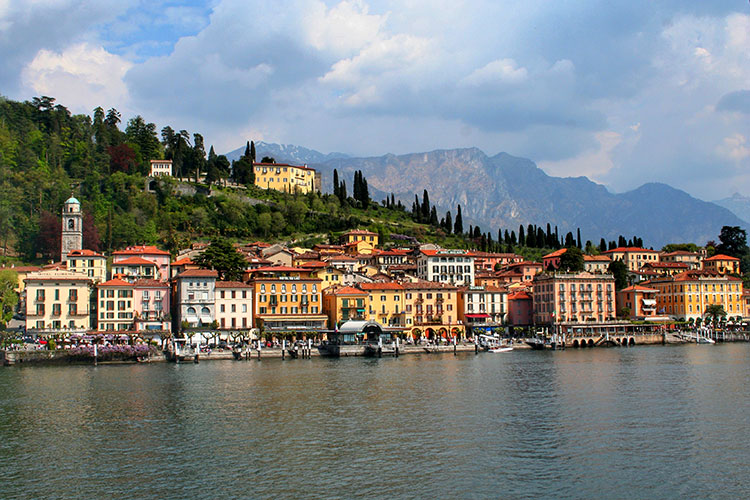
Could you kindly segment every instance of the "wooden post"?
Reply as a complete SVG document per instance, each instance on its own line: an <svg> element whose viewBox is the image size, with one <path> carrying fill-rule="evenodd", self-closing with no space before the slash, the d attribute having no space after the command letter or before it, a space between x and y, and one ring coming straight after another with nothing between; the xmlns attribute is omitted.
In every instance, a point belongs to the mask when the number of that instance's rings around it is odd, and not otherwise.
<svg viewBox="0 0 750 500"><path fill-rule="evenodd" d="M281 356L282 360L285 360L286 341L284 338L282 341L282 351Z"/></svg>

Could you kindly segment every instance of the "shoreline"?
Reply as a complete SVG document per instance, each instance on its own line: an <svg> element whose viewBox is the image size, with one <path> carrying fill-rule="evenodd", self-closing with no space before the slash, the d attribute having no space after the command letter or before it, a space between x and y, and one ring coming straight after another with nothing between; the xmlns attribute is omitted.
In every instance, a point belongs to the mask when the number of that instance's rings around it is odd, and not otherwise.
<svg viewBox="0 0 750 500"><path fill-rule="evenodd" d="M355 345L347 346L336 356L324 352L318 347L304 352L293 353L289 350L282 352L281 347L243 350L240 359L236 359L232 350L216 350L198 354L197 362L224 360L235 360L240 361L270 359L301 359L315 357L372 357L426 354L440 354L477 353L486 351L473 344L462 344L451 345L400 345L398 355L392 350L384 350L380 356L367 353L365 345ZM165 351L140 361L130 359L114 360L90 360L70 359L67 348L54 351L38 350L0 350L0 365L5 366L72 365L111 365L159 363L170 362ZM634 345L677 345L694 343L672 334L642 336ZM733 342L749 342L750 338L747 334L733 334L730 338L726 338L716 343ZM514 350L532 350L524 339L511 342ZM588 346L580 347L571 340L566 342L565 349L588 349ZM196 363L194 356L189 356L180 363Z"/></svg>

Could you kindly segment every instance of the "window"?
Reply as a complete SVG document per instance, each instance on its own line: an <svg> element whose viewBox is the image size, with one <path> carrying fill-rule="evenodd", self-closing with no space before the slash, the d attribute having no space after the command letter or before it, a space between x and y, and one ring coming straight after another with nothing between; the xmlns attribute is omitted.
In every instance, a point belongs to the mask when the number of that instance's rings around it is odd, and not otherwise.
<svg viewBox="0 0 750 500"><path fill-rule="evenodd" d="M75 303L70 303L69 306L69 310L68 314L71 315L77 315L77 304Z"/></svg>
<svg viewBox="0 0 750 500"><path fill-rule="evenodd" d="M225 306L226 305L222 304L220 306L220 312L223 313L225 312Z"/></svg>
<svg viewBox="0 0 750 500"><path fill-rule="evenodd" d="M71 289L69 292L69 301L77 301L78 299L78 291L75 289Z"/></svg>

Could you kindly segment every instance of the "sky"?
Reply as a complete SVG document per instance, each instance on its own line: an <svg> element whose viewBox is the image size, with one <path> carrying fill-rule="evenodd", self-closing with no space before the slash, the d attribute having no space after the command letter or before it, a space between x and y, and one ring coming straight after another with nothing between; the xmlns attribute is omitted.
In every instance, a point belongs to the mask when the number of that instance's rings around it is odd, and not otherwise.
<svg viewBox="0 0 750 500"><path fill-rule="evenodd" d="M375 156L477 146L490 156L502 152L532 159L551 176L586 176L618 193L648 182L664 182L709 201L750 189L750 3L746 0L523 0L345 0L265 0L162 1L158 0L0 0L0 94L17 101L48 94L75 113L91 114L96 106L119 109L125 122L137 114L158 125L198 132L220 153L236 149L251 140L300 145L320 151Z"/></svg>

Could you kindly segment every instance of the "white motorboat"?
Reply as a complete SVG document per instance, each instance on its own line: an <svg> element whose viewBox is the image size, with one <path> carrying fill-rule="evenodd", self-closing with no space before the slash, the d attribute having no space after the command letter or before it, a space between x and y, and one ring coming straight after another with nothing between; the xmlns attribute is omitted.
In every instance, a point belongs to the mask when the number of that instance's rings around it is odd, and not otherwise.
<svg viewBox="0 0 750 500"><path fill-rule="evenodd" d="M513 346L501 346L503 347L498 347L489 349L489 352L496 353L508 352L513 350Z"/></svg>

